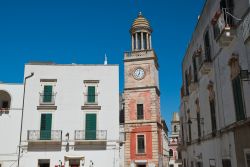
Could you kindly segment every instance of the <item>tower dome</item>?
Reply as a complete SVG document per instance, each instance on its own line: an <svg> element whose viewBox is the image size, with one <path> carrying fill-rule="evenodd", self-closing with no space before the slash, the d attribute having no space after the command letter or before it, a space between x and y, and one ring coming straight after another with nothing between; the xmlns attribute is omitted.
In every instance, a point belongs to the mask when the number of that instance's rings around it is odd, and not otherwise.
<svg viewBox="0 0 250 167"><path fill-rule="evenodd" d="M131 40L132 46L132 51L149 50L153 49L152 48L151 40L151 36L152 30L149 21L143 16L141 12L139 12L139 14L137 18L134 21L132 25L130 30L131 36L132 42Z"/></svg>
<svg viewBox="0 0 250 167"><path fill-rule="evenodd" d="M133 32L137 30L143 29L147 29L148 31L152 32L152 29L151 29L149 21L143 16L141 12L140 11L138 16L134 21L131 27L131 30L129 31Z"/></svg>

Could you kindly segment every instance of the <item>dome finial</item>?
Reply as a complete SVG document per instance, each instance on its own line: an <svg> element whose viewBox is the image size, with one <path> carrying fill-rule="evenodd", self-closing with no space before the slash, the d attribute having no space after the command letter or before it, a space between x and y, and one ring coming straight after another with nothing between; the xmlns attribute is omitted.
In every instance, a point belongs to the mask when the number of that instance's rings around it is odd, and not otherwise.
<svg viewBox="0 0 250 167"><path fill-rule="evenodd" d="M138 15L138 16L142 16L142 12L140 11Z"/></svg>

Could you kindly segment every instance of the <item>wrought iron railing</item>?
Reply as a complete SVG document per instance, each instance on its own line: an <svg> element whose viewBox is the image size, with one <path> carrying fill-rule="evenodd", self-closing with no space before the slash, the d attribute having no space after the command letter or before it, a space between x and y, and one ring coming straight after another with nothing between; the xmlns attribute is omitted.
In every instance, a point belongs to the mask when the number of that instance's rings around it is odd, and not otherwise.
<svg viewBox="0 0 250 167"><path fill-rule="evenodd" d="M60 130L50 130L52 131L46 130L30 130L28 131L28 135L27 137L28 141L40 141L44 140L57 141L61 141L62 139L62 131Z"/></svg>
<svg viewBox="0 0 250 167"><path fill-rule="evenodd" d="M75 133L75 139L76 141L91 140L97 140L95 141L102 140L107 140L107 130L76 130Z"/></svg>
<svg viewBox="0 0 250 167"><path fill-rule="evenodd" d="M96 94L94 95L85 95L85 99L84 103L85 105L98 104L98 95Z"/></svg>
<svg viewBox="0 0 250 167"><path fill-rule="evenodd" d="M49 94L40 93L40 105L54 105L55 103L55 96L56 94L55 93Z"/></svg>

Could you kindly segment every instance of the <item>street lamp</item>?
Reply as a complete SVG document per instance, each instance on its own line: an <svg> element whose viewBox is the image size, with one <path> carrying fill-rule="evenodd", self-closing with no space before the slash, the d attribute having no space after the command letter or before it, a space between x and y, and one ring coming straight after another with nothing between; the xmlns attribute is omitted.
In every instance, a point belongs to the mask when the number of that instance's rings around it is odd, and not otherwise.
<svg viewBox="0 0 250 167"><path fill-rule="evenodd" d="M19 167L20 161L20 157L21 145L22 131L23 121L24 107L25 96L26 88L26 80L30 78L34 75L33 71L30 75L25 77L24 82L24 87L23 96L22 109L21 118L21 122L20 135L19 144L18 148L19 146L18 155L18 166L16 167Z"/></svg>

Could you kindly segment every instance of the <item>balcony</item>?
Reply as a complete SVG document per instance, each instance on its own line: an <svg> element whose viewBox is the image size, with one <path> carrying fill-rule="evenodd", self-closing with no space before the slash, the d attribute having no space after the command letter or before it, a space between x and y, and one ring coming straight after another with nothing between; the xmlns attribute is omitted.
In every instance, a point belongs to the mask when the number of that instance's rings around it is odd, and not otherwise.
<svg viewBox="0 0 250 167"><path fill-rule="evenodd" d="M98 144L96 143L102 144L106 143L107 139L107 130L98 130L94 131L88 130L89 131L83 130L76 130L75 133L75 143L78 144L89 144L94 143Z"/></svg>
<svg viewBox="0 0 250 167"><path fill-rule="evenodd" d="M219 11L217 12L212 20L213 27L214 31L214 36L215 38L219 43L222 47L226 47L230 45L230 44L234 38L236 34L236 30L234 26L232 14L232 10L228 9L223 9L223 11Z"/></svg>
<svg viewBox="0 0 250 167"><path fill-rule="evenodd" d="M43 142L50 143L61 143L62 141L62 131L60 130L53 130L49 131L45 130L29 130L28 133L27 139L29 143L39 143Z"/></svg>
<svg viewBox="0 0 250 167"><path fill-rule="evenodd" d="M56 94L55 93L49 94L40 93L40 98L39 102L41 102L38 104L43 105L55 105L55 96Z"/></svg>
<svg viewBox="0 0 250 167"><path fill-rule="evenodd" d="M242 29L242 34L244 42L245 42L249 39L250 35L250 11L245 17L240 26L241 28L239 29Z"/></svg>

